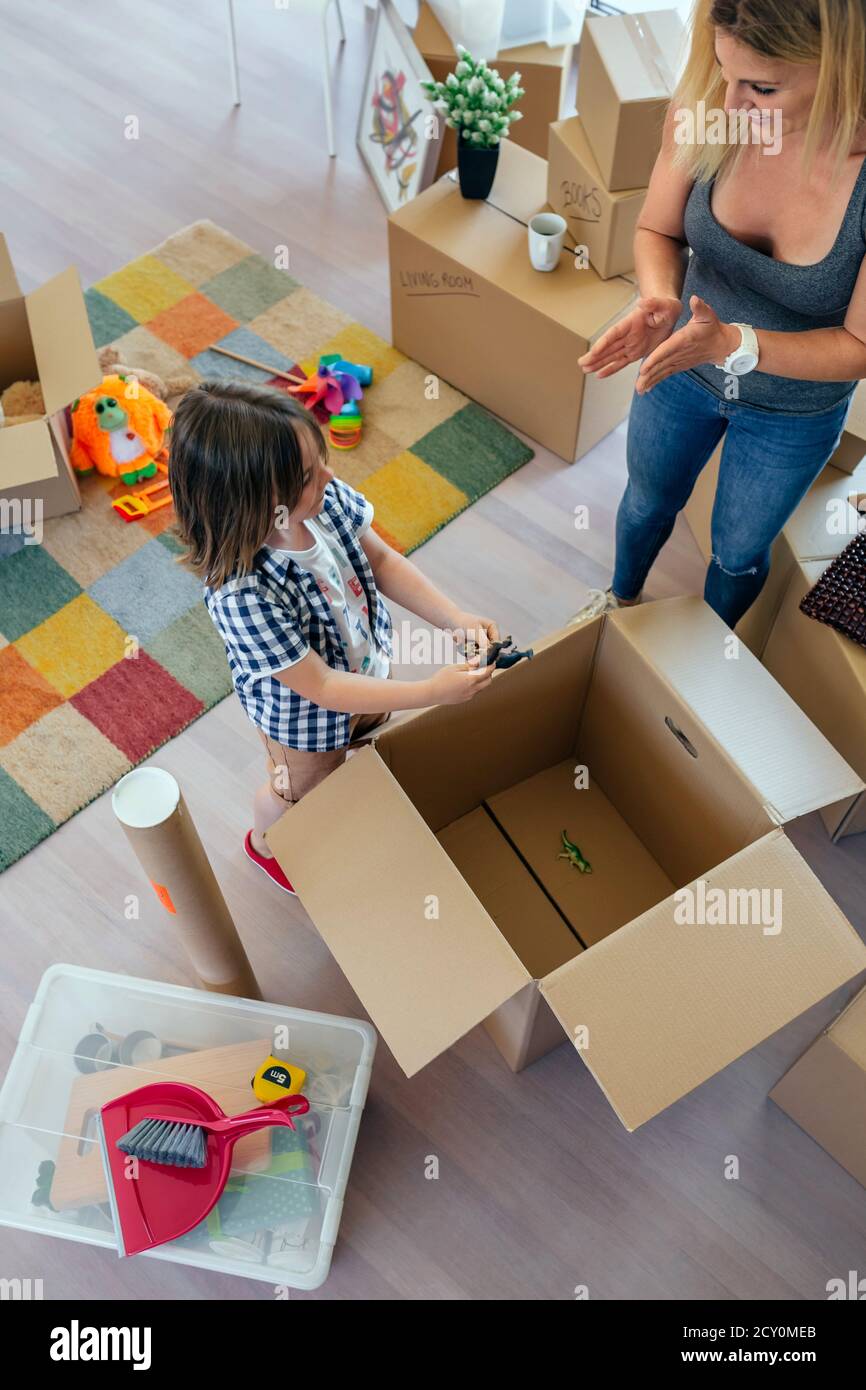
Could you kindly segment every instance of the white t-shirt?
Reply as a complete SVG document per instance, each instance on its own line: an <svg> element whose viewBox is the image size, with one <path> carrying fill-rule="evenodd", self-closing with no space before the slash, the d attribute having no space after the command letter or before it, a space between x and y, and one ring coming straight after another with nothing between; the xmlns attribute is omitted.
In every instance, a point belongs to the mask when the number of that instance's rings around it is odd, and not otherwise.
<svg viewBox="0 0 866 1390"><path fill-rule="evenodd" d="M363 586L340 543L313 519L304 522L313 542L309 548L300 551L274 546L282 554L288 555L301 569L312 574L329 605L342 641L350 672L384 678L389 675L390 665L388 657L377 647L371 637L368 607Z"/></svg>

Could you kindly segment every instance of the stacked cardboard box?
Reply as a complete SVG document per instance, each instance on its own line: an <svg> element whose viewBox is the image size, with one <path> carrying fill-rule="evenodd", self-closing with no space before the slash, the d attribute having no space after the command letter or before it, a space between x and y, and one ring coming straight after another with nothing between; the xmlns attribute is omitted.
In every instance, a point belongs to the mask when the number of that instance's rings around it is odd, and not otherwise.
<svg viewBox="0 0 866 1390"><path fill-rule="evenodd" d="M759 598L737 626L737 635L759 658L861 776L866 776L866 649L801 613L798 605L828 565L855 536L858 526L857 512L849 499L866 494L866 441L853 432L860 428L859 401L849 417L849 427L838 449L774 543L770 573ZM721 444L700 476L684 513L705 559L711 559L711 516L721 456ZM854 807L826 807L821 817L833 838L866 831L866 801L865 797Z"/></svg>
<svg viewBox="0 0 866 1390"><path fill-rule="evenodd" d="M633 237L654 163L660 147L664 116L672 91L684 32L676 11L663 11L637 16L587 17L581 42L578 83L578 116L550 125L548 152L548 202L566 220L576 245L586 245L591 265L603 279L624 273L633 267Z"/></svg>
<svg viewBox="0 0 866 1390"><path fill-rule="evenodd" d="M528 255L527 222L546 205L547 166L544 160L508 141L502 145L494 189L487 201L466 200L448 175L389 218L389 248L393 342L396 347L570 463L581 456L626 417L638 364L604 380L585 377L576 363L591 343L633 305L635 286L620 277L604 281L589 267L577 268L573 256L565 250L556 271L541 274L532 268Z"/></svg>
<svg viewBox="0 0 866 1390"><path fill-rule="evenodd" d="M534 660L495 674L491 688L470 704L434 708L387 729L274 825L266 837L319 930L403 1069L411 1076L482 1021L515 1071L569 1039L628 1129L635 1129L866 967L866 947L799 855L782 827L807 811L858 797L865 785L748 650L728 661L724 625L699 599L682 598L625 610L567 629L537 646ZM558 858L564 828L593 866L587 875ZM349 819L354 831L334 855L334 826ZM721 916L706 911L707 893L727 904Z"/></svg>
<svg viewBox="0 0 866 1390"><path fill-rule="evenodd" d="M819 1037L770 1092L770 1097L862 1185L866 1187L866 988L859 992L828 1029Z"/></svg>
<svg viewBox="0 0 866 1390"><path fill-rule="evenodd" d="M33 505L37 503L44 520L80 509L80 495L69 457L70 442L65 409L76 397L98 385L102 375L95 351L77 271L70 267L28 295L22 295L5 240L0 233L0 391L17 381L39 381L46 410L42 418L0 429L0 497L5 505L4 514L14 526L16 508L23 508L24 525L29 528Z"/></svg>
<svg viewBox="0 0 866 1390"><path fill-rule="evenodd" d="M505 80L517 71L526 94L518 105L523 119L513 124L509 139L544 158L547 154L548 127L562 113L572 62L573 46L549 47L543 42L505 50L490 62ZM444 81L458 60L454 44L427 3L421 3L413 38L435 81ZM437 173L441 175L456 166L456 139L454 129L446 128L440 151Z"/></svg>

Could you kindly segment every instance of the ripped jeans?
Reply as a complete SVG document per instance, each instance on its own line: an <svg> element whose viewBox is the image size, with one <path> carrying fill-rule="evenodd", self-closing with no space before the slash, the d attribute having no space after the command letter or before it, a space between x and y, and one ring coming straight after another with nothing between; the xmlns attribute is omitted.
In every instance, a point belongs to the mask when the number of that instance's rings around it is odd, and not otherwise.
<svg viewBox="0 0 866 1390"><path fill-rule="evenodd" d="M671 533L678 513L687 501L697 478L724 433L725 438L712 520L712 554L704 589L704 600L733 628L757 597L768 575L771 544L835 450L842 433L851 397L821 413L797 415L778 413L734 401L724 401L683 371L661 381L649 394L633 396L628 425L627 456L629 481L618 510L616 525L616 559L612 590L622 600L637 597L658 554Z"/></svg>

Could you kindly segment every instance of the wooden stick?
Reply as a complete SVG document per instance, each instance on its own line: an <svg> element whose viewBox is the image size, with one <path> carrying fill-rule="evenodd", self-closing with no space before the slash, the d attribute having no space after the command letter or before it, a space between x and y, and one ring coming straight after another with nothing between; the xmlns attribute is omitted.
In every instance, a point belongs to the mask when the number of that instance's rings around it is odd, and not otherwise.
<svg viewBox="0 0 866 1390"><path fill-rule="evenodd" d="M212 345L209 350L220 354L267 372L271 376L287 380L296 384L305 384L305 378L298 377L273 368L266 364L216 345Z"/></svg>

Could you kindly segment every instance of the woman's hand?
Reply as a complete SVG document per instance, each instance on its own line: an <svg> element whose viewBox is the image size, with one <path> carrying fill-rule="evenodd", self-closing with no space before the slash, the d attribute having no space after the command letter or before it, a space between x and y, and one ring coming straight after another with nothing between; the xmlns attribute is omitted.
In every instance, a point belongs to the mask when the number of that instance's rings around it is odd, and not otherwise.
<svg viewBox="0 0 866 1390"><path fill-rule="evenodd" d="M577 362L585 373L596 373L599 378L605 378L648 355L669 337L682 310L682 303L677 297L641 297L631 312L611 327Z"/></svg>
<svg viewBox="0 0 866 1390"><path fill-rule="evenodd" d="M456 610L452 616L450 630L456 642L466 651L472 648L471 654L478 650L484 651L488 644L499 639L499 630L495 621L477 614L460 610Z"/></svg>
<svg viewBox="0 0 866 1390"><path fill-rule="evenodd" d="M693 294L688 304L693 318L646 357L642 364L637 378L636 389L639 394L644 394L666 377L699 365L721 363L739 344L740 332L735 326L722 322L707 303Z"/></svg>

